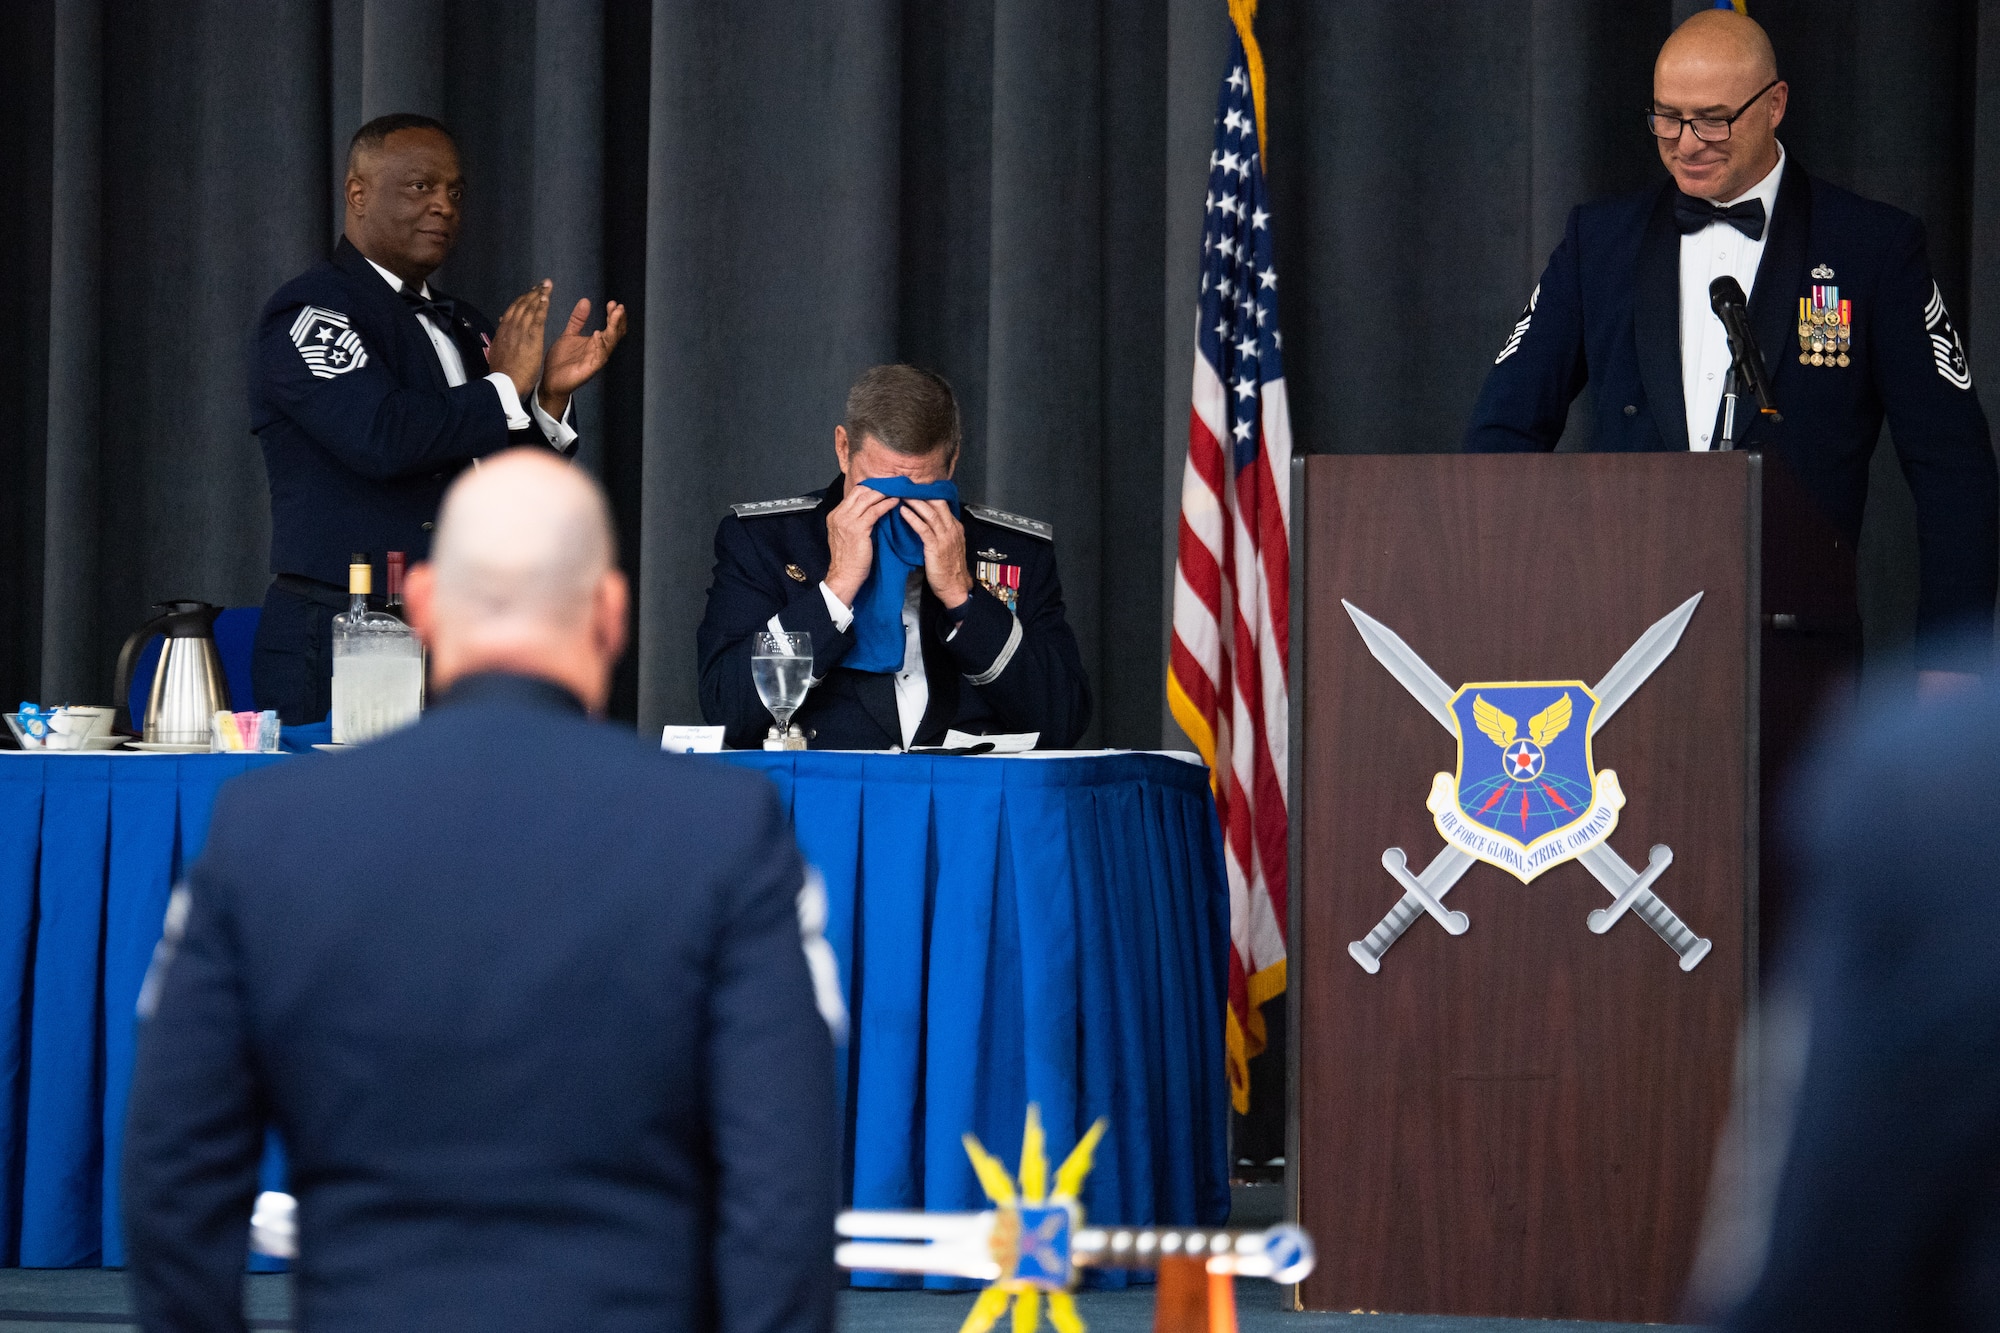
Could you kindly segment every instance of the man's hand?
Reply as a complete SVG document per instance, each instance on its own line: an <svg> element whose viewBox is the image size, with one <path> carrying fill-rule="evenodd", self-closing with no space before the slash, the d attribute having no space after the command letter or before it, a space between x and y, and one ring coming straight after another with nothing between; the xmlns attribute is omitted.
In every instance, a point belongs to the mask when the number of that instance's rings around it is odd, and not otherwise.
<svg viewBox="0 0 2000 1333"><path fill-rule="evenodd" d="M488 350L488 369L506 374L513 383L520 398L526 399L542 378L545 329L552 283L545 280L512 302L501 318Z"/></svg>
<svg viewBox="0 0 2000 1333"><path fill-rule="evenodd" d="M947 608L956 610L971 596L972 583L967 567L964 529L946 502L939 500L911 499L902 502L904 515L923 540L925 551L925 574L930 587Z"/></svg>
<svg viewBox="0 0 2000 1333"><path fill-rule="evenodd" d="M580 299L574 307L563 331L548 350L538 396L539 406L553 418L560 421L573 393L601 370L626 330L626 310L619 302L607 301L605 327L587 336L583 332L591 310L589 299Z"/></svg>
<svg viewBox="0 0 2000 1333"><path fill-rule="evenodd" d="M830 566L825 581L828 588L843 604L851 608L872 567L873 557L872 531L876 523L898 503L897 499L869 487L854 484L826 519L830 551Z"/></svg>

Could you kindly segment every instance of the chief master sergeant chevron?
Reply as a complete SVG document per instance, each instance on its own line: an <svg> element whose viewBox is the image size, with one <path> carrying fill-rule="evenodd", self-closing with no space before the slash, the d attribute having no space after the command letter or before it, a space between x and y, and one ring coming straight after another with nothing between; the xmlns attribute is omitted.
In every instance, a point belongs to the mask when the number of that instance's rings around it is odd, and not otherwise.
<svg viewBox="0 0 2000 1333"><path fill-rule="evenodd" d="M1620 198L1579 207L1488 376L1464 441L1467 451L1549 450L1556 446L1572 399L1588 382L1595 399L1593 449L1604 451L1707 450L1716 442L1729 354L1723 327L1708 305L1708 284L1727 274L1749 293L1749 315L1783 422L1752 416L1742 444L1777 455L1850 541L1859 535L1870 466L1885 414L1917 507L1921 579L1917 642L1920 691L1936 694L1987 664L1954 655L1955 627L1990 645L2000 558L2000 494L1988 432L1962 347L1928 265L1922 225L1906 213L1811 177L1774 137L1789 97L1768 39L1756 22L1730 11L1696 12L1672 34L1659 53L1647 121L1672 179Z"/></svg>
<svg viewBox="0 0 2000 1333"><path fill-rule="evenodd" d="M795 721L816 749L880 749L937 744L951 727L978 734L1038 732L1040 749L1072 745L1088 722L1092 702L1075 638L1067 624L1048 524L961 501L951 480L961 443L960 417L950 386L939 376L910 366L888 365L866 371L852 388L833 443L842 474L827 488L791 499L740 504L720 524L715 541L716 567L697 641L702 714L738 748L758 745L772 722L753 685L750 659L758 632L810 633L814 683Z"/></svg>
<svg viewBox="0 0 2000 1333"><path fill-rule="evenodd" d="M374 119L354 134L346 168L344 234L331 257L286 284L266 304L252 348L248 379L252 429L261 438L271 496L272 572L252 662L258 707L277 709L286 725L317 722L330 710L332 618L347 605L346 570L351 552L365 552L379 565L388 551L403 551L413 563L427 555L434 518L447 485L474 460L513 445L545 446L572 455L577 435L568 420L570 396L603 366L625 329L625 311L608 301L605 328L585 336L590 301L578 301L562 333L544 355L544 331L553 285L545 280L512 302L497 327L469 303L439 294L426 283L458 241L464 183L456 146L443 125L426 117L399 113Z"/></svg>

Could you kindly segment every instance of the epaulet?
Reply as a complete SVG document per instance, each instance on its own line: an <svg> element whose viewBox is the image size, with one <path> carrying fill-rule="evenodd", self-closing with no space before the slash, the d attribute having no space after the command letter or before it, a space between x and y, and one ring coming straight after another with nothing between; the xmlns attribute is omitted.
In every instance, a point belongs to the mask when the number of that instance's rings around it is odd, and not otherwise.
<svg viewBox="0 0 2000 1333"><path fill-rule="evenodd" d="M1052 524L986 506L967 503L963 507L964 512L985 522L1024 533L1052 543L1054 538Z"/></svg>
<svg viewBox="0 0 2000 1333"><path fill-rule="evenodd" d="M737 518L761 517L805 511L816 508L820 502L818 498L809 495L782 499L731 504L731 509Z"/></svg>

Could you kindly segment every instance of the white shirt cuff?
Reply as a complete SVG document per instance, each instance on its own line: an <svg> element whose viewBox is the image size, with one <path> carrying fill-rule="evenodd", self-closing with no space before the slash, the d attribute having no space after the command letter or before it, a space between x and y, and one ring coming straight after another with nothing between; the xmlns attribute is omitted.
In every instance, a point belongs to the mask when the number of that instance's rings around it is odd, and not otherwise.
<svg viewBox="0 0 2000 1333"><path fill-rule="evenodd" d="M538 395L530 398L529 409L534 423L542 432L552 446L560 452L566 452L577 437L577 433L570 423L574 410L574 397L566 404L564 417L559 421L548 414L541 406Z"/></svg>
<svg viewBox="0 0 2000 1333"><path fill-rule="evenodd" d="M823 580L819 588L837 633L844 633L854 619L852 609L843 603Z"/></svg>
<svg viewBox="0 0 2000 1333"><path fill-rule="evenodd" d="M494 372L484 378L496 388L509 431L524 429L534 423L523 408L517 391L510 377L503 372Z"/></svg>

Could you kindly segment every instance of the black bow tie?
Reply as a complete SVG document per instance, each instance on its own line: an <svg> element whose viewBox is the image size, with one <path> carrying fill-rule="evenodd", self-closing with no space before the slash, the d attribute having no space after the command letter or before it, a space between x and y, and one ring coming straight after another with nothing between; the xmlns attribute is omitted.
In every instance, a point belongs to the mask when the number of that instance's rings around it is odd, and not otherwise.
<svg viewBox="0 0 2000 1333"><path fill-rule="evenodd" d="M406 285L399 294L417 315L429 315L441 331L447 334L451 332L455 317L455 303L449 298L428 299Z"/></svg>
<svg viewBox="0 0 2000 1333"><path fill-rule="evenodd" d="M1682 234L1692 234L1718 222L1734 227L1753 241L1762 239L1766 221L1765 207L1761 199L1750 199L1725 207L1677 191L1674 207L1676 226Z"/></svg>

